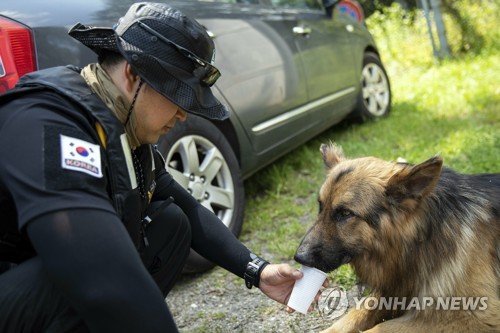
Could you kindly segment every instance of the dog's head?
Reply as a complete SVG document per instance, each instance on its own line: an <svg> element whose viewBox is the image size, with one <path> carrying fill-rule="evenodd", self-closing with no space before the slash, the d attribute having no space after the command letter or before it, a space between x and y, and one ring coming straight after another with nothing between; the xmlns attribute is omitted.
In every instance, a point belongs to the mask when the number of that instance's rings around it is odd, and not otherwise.
<svg viewBox="0 0 500 333"><path fill-rule="evenodd" d="M315 267L324 271L331 271L346 263L352 262L356 268L356 261L370 261L374 264L380 264L385 260L391 260L389 251L404 251L403 247L405 243L401 238L412 237L419 237L420 228L410 221L409 216L415 214L422 199L432 191L439 177L443 161L437 156L417 165L385 161L374 157L347 159L340 148L332 144L328 145L323 144L320 149L325 164L328 170L326 179L319 192L319 211L316 221L306 234L295 254L295 260L302 264Z"/></svg>

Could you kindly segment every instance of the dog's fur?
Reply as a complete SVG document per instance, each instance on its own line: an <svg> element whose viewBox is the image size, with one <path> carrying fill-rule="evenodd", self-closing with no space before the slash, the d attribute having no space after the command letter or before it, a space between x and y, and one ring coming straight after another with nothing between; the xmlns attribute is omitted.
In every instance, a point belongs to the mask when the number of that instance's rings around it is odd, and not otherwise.
<svg viewBox="0 0 500 333"><path fill-rule="evenodd" d="M348 262L352 265L361 283L370 287L374 297L433 297L487 297L487 310L445 310L430 306L424 309L370 310L365 307L351 310L324 332L392 332L396 333L473 332L500 332L500 174L464 175L442 167L442 161L438 156L416 165L391 162L371 157L348 159L344 156L341 148L333 144L320 147L328 171L326 180L319 191L319 212L317 220L304 237L294 258L297 262L329 272Z"/></svg>

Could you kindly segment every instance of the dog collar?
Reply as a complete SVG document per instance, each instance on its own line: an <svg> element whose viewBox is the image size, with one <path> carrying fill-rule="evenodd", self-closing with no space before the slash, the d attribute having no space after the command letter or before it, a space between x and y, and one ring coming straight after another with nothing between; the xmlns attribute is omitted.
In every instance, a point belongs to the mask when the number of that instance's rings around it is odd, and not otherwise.
<svg viewBox="0 0 500 333"><path fill-rule="evenodd" d="M258 288L260 281L260 275L265 266L266 266L270 263L259 257L252 253L251 252L250 256L252 260L248 263L244 275L245 283L247 288L250 289L254 286Z"/></svg>

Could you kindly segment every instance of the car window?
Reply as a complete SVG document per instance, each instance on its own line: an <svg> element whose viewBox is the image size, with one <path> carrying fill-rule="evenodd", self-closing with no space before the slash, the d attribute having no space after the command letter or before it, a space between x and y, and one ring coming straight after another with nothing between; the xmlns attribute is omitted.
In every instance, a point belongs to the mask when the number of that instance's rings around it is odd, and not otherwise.
<svg viewBox="0 0 500 333"><path fill-rule="evenodd" d="M308 9L320 9L322 8L319 0L271 0L271 2L274 6L286 8Z"/></svg>

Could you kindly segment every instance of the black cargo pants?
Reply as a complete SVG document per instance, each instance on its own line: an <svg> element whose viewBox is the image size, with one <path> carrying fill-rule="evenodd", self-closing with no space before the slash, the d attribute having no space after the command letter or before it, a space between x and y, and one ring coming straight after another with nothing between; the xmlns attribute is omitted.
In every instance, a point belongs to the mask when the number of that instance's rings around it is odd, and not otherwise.
<svg viewBox="0 0 500 333"><path fill-rule="evenodd" d="M88 329L69 303L44 273L40 259L35 257L9 269L0 276L0 332L17 333L70 333L87 333ZM146 231L149 246L141 248L140 255L143 262L160 289L165 298L181 273L190 250L191 238L191 230L188 218L176 204L170 204L147 226ZM152 202L149 209L154 211L161 203Z"/></svg>

